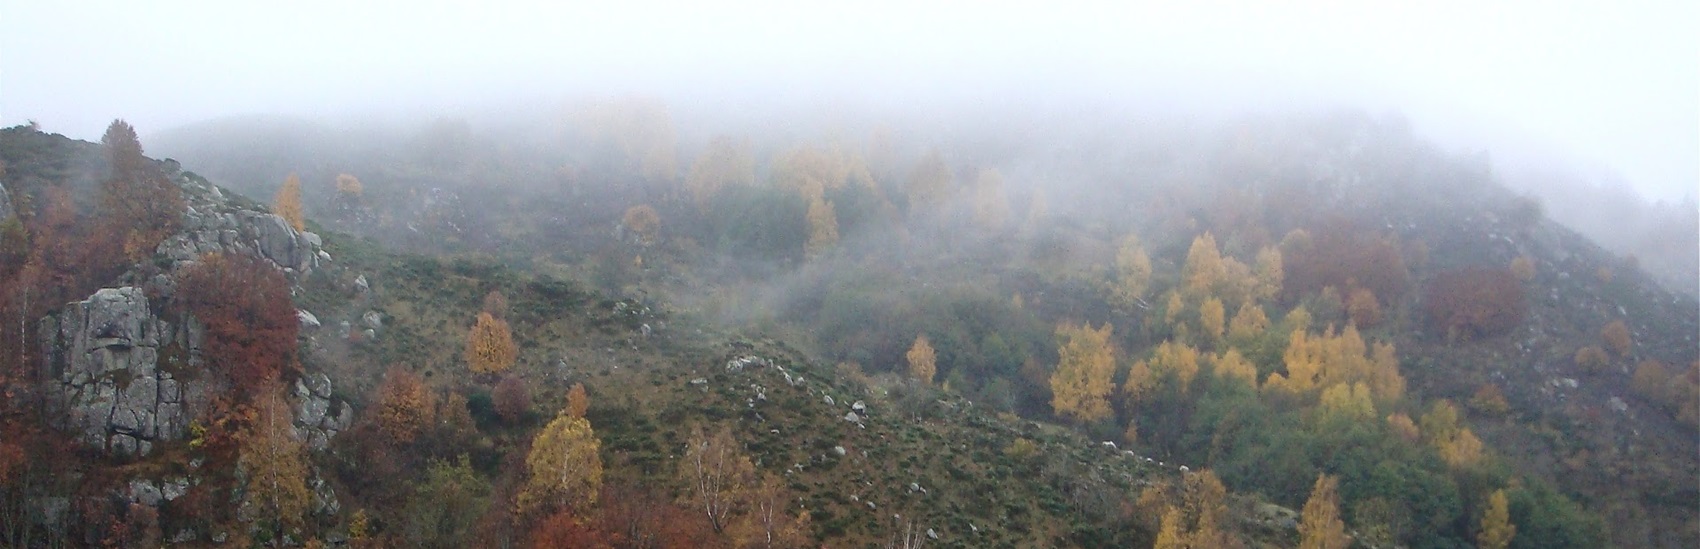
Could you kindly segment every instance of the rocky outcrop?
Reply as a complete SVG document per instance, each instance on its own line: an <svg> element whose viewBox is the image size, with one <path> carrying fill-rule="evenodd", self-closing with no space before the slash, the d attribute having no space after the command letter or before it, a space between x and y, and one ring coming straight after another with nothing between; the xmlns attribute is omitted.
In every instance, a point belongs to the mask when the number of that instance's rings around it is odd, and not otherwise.
<svg viewBox="0 0 1700 549"><path fill-rule="evenodd" d="M314 233L294 230L282 217L261 211L236 207L214 186L204 181L184 176L178 179L184 189L188 205L183 221L183 228L176 234L161 242L156 251L175 262L193 261L206 253L246 253L267 259L289 273L308 274L329 254L321 254L322 239Z"/></svg>
<svg viewBox="0 0 1700 549"><path fill-rule="evenodd" d="M48 390L48 405L59 412L50 415L57 427L76 436L82 443L122 456L147 456L155 442L183 438L194 407L205 398L205 385L189 376L180 379L174 372L182 372L197 358L201 331L194 326L182 331L154 316L142 289L131 287L101 289L84 301L69 304L58 314L42 319L41 332L47 378L59 382Z"/></svg>
<svg viewBox="0 0 1700 549"><path fill-rule="evenodd" d="M352 409L346 402L333 402L332 397L332 387L329 378L322 373L314 373L305 376L297 381L294 387L294 394L297 404L293 426L299 439L305 442L312 450L321 451L327 448L330 440L340 432L348 429L352 421Z"/></svg>
<svg viewBox="0 0 1700 549"><path fill-rule="evenodd" d="M0 222L12 216L14 214L9 194L4 185L0 185Z"/></svg>

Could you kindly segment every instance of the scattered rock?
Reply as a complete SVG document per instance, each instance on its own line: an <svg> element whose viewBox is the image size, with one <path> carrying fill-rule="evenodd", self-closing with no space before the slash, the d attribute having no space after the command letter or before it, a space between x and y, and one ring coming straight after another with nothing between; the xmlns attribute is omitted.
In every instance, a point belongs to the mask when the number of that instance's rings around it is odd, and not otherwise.
<svg viewBox="0 0 1700 549"><path fill-rule="evenodd" d="M702 386L707 384L708 382L707 378L703 378L699 377L689 381L689 384L695 386Z"/></svg>
<svg viewBox="0 0 1700 549"><path fill-rule="evenodd" d="M300 324L300 328L305 331L318 329L322 325L315 315L303 309L298 309L296 315Z"/></svg>
<svg viewBox="0 0 1700 549"><path fill-rule="evenodd" d="M858 424L861 424L862 419L857 413L852 411L847 413L843 418L845 421Z"/></svg>
<svg viewBox="0 0 1700 549"><path fill-rule="evenodd" d="M834 406L836 405L835 401L832 396L828 395L824 395L824 401L826 405L830 406Z"/></svg>
<svg viewBox="0 0 1700 549"><path fill-rule="evenodd" d="M1628 411L1628 406L1626 402L1619 397L1613 396L1608 400L1607 407L1614 412L1622 413Z"/></svg>
<svg viewBox="0 0 1700 549"><path fill-rule="evenodd" d="M833 453L837 456L842 457L846 455L846 449L842 446L834 446Z"/></svg>
<svg viewBox="0 0 1700 549"><path fill-rule="evenodd" d="M361 323L368 328L374 330L381 329L383 325L382 315L376 311L372 310L367 310L361 317Z"/></svg>
<svg viewBox="0 0 1700 549"><path fill-rule="evenodd" d="M938 540L939 536L933 528L928 528L926 532L927 537L932 540Z"/></svg>
<svg viewBox="0 0 1700 549"><path fill-rule="evenodd" d="M354 288L357 293L365 294L370 291L369 283L365 275L361 273L354 281Z"/></svg>

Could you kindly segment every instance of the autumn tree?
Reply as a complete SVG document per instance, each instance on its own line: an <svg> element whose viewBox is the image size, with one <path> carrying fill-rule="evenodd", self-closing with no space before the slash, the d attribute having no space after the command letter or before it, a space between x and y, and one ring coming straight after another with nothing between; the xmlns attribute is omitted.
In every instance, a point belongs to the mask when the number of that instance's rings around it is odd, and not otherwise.
<svg viewBox="0 0 1700 549"><path fill-rule="evenodd" d="M1482 549L1506 549L1516 534L1516 526L1510 522L1508 498L1504 490L1500 489L1493 492L1488 499L1488 504L1484 511L1479 523L1479 530L1477 536L1477 548Z"/></svg>
<svg viewBox="0 0 1700 549"><path fill-rule="evenodd" d="M404 445L412 443L420 433L434 423L435 400L420 376L399 365L394 365L387 370L378 388L372 415L381 436L394 445Z"/></svg>
<svg viewBox="0 0 1700 549"><path fill-rule="evenodd" d="M727 187L753 185L755 181L755 162L750 143L747 139L735 139L729 136L721 135L711 139L706 148L693 163L686 178L686 187L699 208L706 210L710 197Z"/></svg>
<svg viewBox="0 0 1700 549"><path fill-rule="evenodd" d="M1233 344L1244 344L1259 336L1269 328L1269 320L1261 307L1251 303L1244 304L1229 322L1227 340Z"/></svg>
<svg viewBox="0 0 1700 549"><path fill-rule="evenodd" d="M1110 303L1120 311L1131 312L1138 307L1143 307L1143 298L1149 287L1152 270L1150 259L1136 235L1129 234L1120 241L1116 252L1114 280L1110 293Z"/></svg>
<svg viewBox="0 0 1700 549"><path fill-rule="evenodd" d="M1204 470L1184 475L1178 492L1165 483L1148 488L1141 493L1135 506L1136 510L1147 515L1158 514L1162 517L1156 547L1195 548L1227 548L1244 547L1243 543L1231 533L1226 497L1226 488L1212 470Z"/></svg>
<svg viewBox="0 0 1700 549"><path fill-rule="evenodd" d="M553 514L542 520L532 529L530 546L534 549L558 549L563 548L586 549L611 549L615 546L609 540L610 536L596 527L594 523L576 516L569 512L564 511ZM637 547L645 547L645 545L632 544Z"/></svg>
<svg viewBox="0 0 1700 549"><path fill-rule="evenodd" d="M1587 373L1593 374L1601 372L1609 365L1609 358L1604 349L1598 346L1588 346L1580 349L1574 354L1574 361L1578 367Z"/></svg>
<svg viewBox="0 0 1700 549"><path fill-rule="evenodd" d="M661 222L659 215L653 207L645 204L628 208L623 215L621 223L624 228L635 236L640 244L644 246L650 246L658 241Z"/></svg>
<svg viewBox="0 0 1700 549"><path fill-rule="evenodd" d="M810 201L805 217L809 227L809 236L805 244L805 256L810 258L820 256L835 246L839 240L838 225L837 217L832 203L824 198L816 198Z"/></svg>
<svg viewBox="0 0 1700 549"><path fill-rule="evenodd" d="M532 402L530 391L525 382L517 376L511 375L505 375L492 392L492 405L499 416L508 423L516 423L531 412Z"/></svg>
<svg viewBox="0 0 1700 549"><path fill-rule="evenodd" d="M920 334L916 339L905 356L908 363L910 376L926 384L931 384L936 374L936 354L925 334Z"/></svg>
<svg viewBox="0 0 1700 549"><path fill-rule="evenodd" d="M538 512L569 511L582 516L596 500L603 478L603 465L599 456L600 444L587 419L561 414L542 429L532 441L531 449L526 459L527 475L516 498L516 513L521 516L533 516Z"/></svg>
<svg viewBox="0 0 1700 549"><path fill-rule="evenodd" d="M1090 423L1109 417L1111 412L1107 398L1113 387L1112 382L1115 367L1114 352L1110 339L1113 327L1107 323L1095 330L1090 324L1078 325L1060 324L1055 332L1059 342L1059 365L1048 381L1053 394L1052 407L1058 415L1070 417L1083 423Z"/></svg>
<svg viewBox="0 0 1700 549"><path fill-rule="evenodd" d="M480 312L468 335L465 353L465 358L471 370L478 374L491 374L504 372L512 366L517 357L518 350L514 342L507 322L496 317L487 312Z"/></svg>
<svg viewBox="0 0 1700 549"><path fill-rule="evenodd" d="M810 513L803 511L793 518L787 510L792 497L781 478L767 472L748 494L748 512L734 530L739 547L758 549L800 549L810 546Z"/></svg>
<svg viewBox="0 0 1700 549"><path fill-rule="evenodd" d="M246 473L242 504L251 507L258 518L269 527L270 541L273 546L282 546L284 534L288 529L299 525L313 497L306 484L308 473L305 451L293 428L291 408L282 396L282 388L272 384L255 402L256 418L242 437L238 465Z"/></svg>
<svg viewBox="0 0 1700 549"><path fill-rule="evenodd" d="M1136 362L1123 386L1123 392L1136 401L1148 394L1155 388L1166 380L1173 380L1178 390L1183 393L1187 391L1199 372L1200 364L1200 353L1188 344L1165 341L1156 348L1149 359Z"/></svg>
<svg viewBox="0 0 1700 549"><path fill-rule="evenodd" d="M299 179L295 174L291 173L285 180L278 192L274 196L271 212L281 217L293 228L298 231L305 229L301 187Z"/></svg>
<svg viewBox="0 0 1700 549"><path fill-rule="evenodd" d="M178 293L175 300L182 311L195 317L206 328L201 351L206 362L220 372L244 395L254 395L259 388L270 382L279 380L283 373L300 369L296 357L299 324L290 295L289 285L282 273L267 261L244 254L215 254L206 254L179 277L178 287L195 289Z"/></svg>
<svg viewBox="0 0 1700 549"><path fill-rule="evenodd" d="M1436 450L1444 462L1456 469L1472 467L1482 459L1484 452L1484 445L1469 428L1460 424L1461 417L1458 408L1449 400L1440 400L1433 404L1420 420L1421 433L1424 440Z"/></svg>
<svg viewBox="0 0 1700 549"><path fill-rule="evenodd" d="M357 177L349 174L339 174L335 181L335 187L339 196L347 200L356 202L360 200L363 195L363 185Z"/></svg>
<svg viewBox="0 0 1700 549"><path fill-rule="evenodd" d="M1249 360L1245 358L1236 349L1230 349L1217 356L1212 360L1214 373L1217 379L1240 381L1252 388L1256 388L1258 380L1256 366Z"/></svg>
<svg viewBox="0 0 1700 549"><path fill-rule="evenodd" d="M109 176L102 183L99 193L101 227L98 232L106 238L116 239L125 260L136 261L152 254L159 243L178 229L186 207L180 188L147 162L134 129L122 120L115 120L108 128L102 139L110 170Z"/></svg>
<svg viewBox="0 0 1700 549"><path fill-rule="evenodd" d="M1350 291L1346 306L1348 317L1352 323L1361 328L1368 328L1380 322L1382 318L1382 310L1378 300L1372 291L1365 288L1355 288Z"/></svg>
<svg viewBox="0 0 1700 549"><path fill-rule="evenodd" d="M1352 540L1345 534L1345 527L1340 515L1336 478L1328 475L1320 475L1314 485L1312 491L1301 512L1302 521L1299 527L1300 537L1299 549L1346 549Z"/></svg>
<svg viewBox="0 0 1700 549"><path fill-rule="evenodd" d="M723 426L711 436L704 433L700 425L694 427L678 472L687 485L697 512L708 520L715 532L722 532L730 523L731 514L753 481L755 472L752 463L740 450L740 445L732 435L728 427Z"/></svg>
<svg viewBox="0 0 1700 549"><path fill-rule="evenodd" d="M1432 329L1449 337L1473 338L1502 334L1522 323L1527 307L1523 286L1510 271L1502 269L1469 268L1440 273L1429 282L1424 299L1424 308Z"/></svg>
<svg viewBox="0 0 1700 549"><path fill-rule="evenodd" d="M1211 296L1199 307L1199 330L1204 340L1213 345L1221 340L1224 334L1225 324L1225 307L1221 300Z"/></svg>
<svg viewBox="0 0 1700 549"><path fill-rule="evenodd" d="M1630 332L1623 320L1615 320L1602 328L1601 333L1601 339L1606 348L1618 356L1627 356L1633 344Z"/></svg>
<svg viewBox="0 0 1700 549"><path fill-rule="evenodd" d="M588 410L589 402L583 383L576 383L570 388L566 398L566 403L563 413L570 417L583 418Z"/></svg>

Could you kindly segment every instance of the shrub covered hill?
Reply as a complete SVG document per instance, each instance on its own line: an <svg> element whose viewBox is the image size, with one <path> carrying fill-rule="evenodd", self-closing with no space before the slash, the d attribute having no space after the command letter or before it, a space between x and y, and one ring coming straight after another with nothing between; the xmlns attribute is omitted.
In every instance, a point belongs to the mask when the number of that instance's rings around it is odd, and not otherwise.
<svg viewBox="0 0 1700 549"><path fill-rule="evenodd" d="M536 128L501 127L477 134L466 121L439 121L412 135L342 132L245 122L181 130L158 147L219 182L144 157L133 129L116 122L99 145L19 127L0 131L0 306L4 416L0 423L0 545L479 547L1688 547L1700 542L1700 458L1696 454L1699 304L1661 288L1635 266L1545 218L1537 202L1506 191L1479 160L1440 153L1397 122L1352 115L1247 119L1222 124L1028 125L1023 133L967 124L953 130L871 129L867 141L763 135L680 140L715 128L676 128L665 107L633 98L583 105Z"/></svg>

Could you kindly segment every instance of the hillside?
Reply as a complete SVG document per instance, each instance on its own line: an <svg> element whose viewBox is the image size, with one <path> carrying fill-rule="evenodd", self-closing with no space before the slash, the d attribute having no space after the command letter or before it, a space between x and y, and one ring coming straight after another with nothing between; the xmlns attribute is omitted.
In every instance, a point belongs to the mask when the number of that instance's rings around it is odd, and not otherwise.
<svg viewBox="0 0 1700 549"><path fill-rule="evenodd" d="M1473 543L1493 493L1508 498L1513 547L1684 547L1700 540L1693 440L1699 306L1542 214L1471 161L1436 152L1396 123L1351 115L1241 120L1218 130L1149 123L1136 129L1060 125L1019 139L973 127L930 140L878 131L865 143L712 138L688 168L676 161L666 110L617 100L563 132L475 133L465 121L440 121L405 139L343 135L338 146L225 151L180 138L171 154L252 196L271 196L286 171L300 171L308 223L302 228L169 162L153 165L183 193L184 215L143 254L94 230L110 213L111 150L15 127L2 135L7 187L27 236L6 279L6 314L46 346L8 345L7 387L70 407L8 406L5 440L20 458L60 452L78 459L6 468L6 536L14 546L161 539L194 546L240 540L433 546L606 543L620 547L730 545L995 547L1149 545L1168 535L1206 545L1291 546L1319 475L1339 479L1338 514L1359 546L1445 547ZM579 502L530 507L534 443L571 424L594 430L600 483ZM261 440L304 444L302 521L268 520L244 488ZM277 321L276 304L181 288L220 279L207 255L254 257L281 281L290 330ZM485 374L470 369L466 338L483 313L512 330L513 366ZM691 466L703 451L731 448L734 494L718 519ZM293 355L271 369L276 387L222 374L225 353ZM150 402L144 427L75 410L133 410L137 387L181 387ZM262 436L272 401L288 406L296 427L282 438ZM222 299L256 308L247 322L219 323ZM581 422L568 413L577 384L589 403ZM273 340L220 330L266 325ZM287 332L292 351L257 353ZM265 131L285 136L305 125L280 123Z"/></svg>

